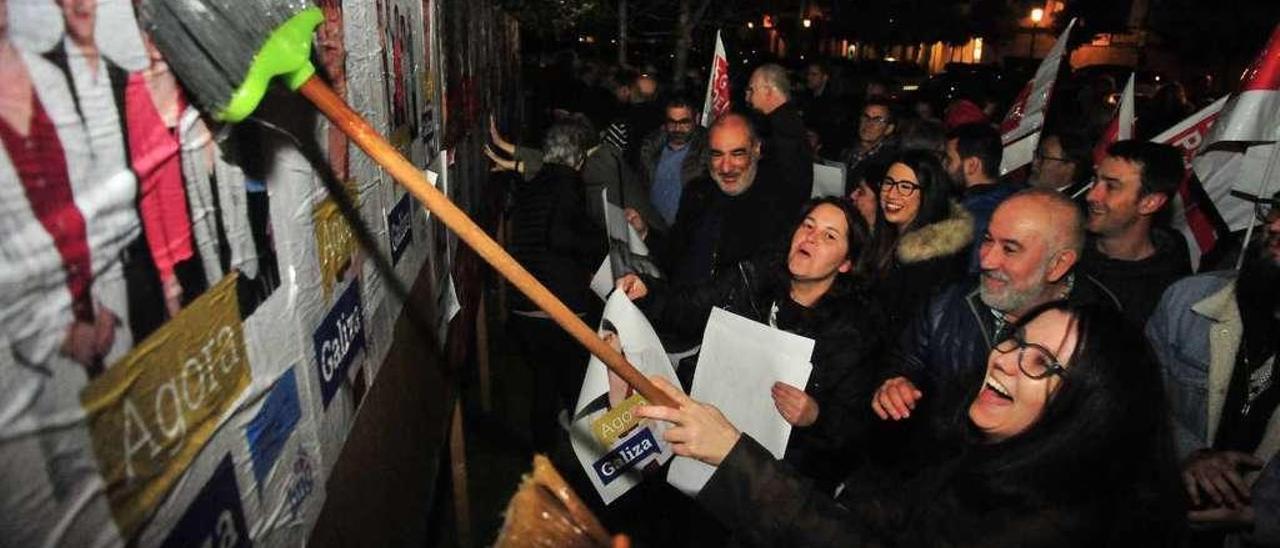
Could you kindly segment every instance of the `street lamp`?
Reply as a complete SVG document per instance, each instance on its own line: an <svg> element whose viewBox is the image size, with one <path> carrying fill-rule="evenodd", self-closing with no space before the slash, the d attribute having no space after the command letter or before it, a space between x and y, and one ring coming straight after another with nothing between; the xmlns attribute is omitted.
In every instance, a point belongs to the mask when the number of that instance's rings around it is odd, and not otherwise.
<svg viewBox="0 0 1280 548"><path fill-rule="evenodd" d="M1041 8L1035 8L1030 11L1029 17L1033 24L1030 32L1029 43L1029 58L1034 59L1034 51L1036 35L1038 28L1038 24L1042 21L1044 14L1044 10Z"/></svg>

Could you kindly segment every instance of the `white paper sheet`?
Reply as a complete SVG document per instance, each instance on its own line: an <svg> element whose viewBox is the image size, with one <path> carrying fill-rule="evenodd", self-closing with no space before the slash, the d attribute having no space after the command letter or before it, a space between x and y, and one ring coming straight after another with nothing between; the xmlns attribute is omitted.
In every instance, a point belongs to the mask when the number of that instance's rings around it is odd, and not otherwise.
<svg viewBox="0 0 1280 548"><path fill-rule="evenodd" d="M587 475L605 503L611 503L643 479L641 470L656 463L660 466L672 456L669 446L661 437L668 424L660 422L641 421L637 428L621 436L607 448L597 441L591 429L592 422L609 412L612 406L609 400L609 373L603 362L593 356L589 362L574 413L570 436L574 451ZM612 325L621 343L623 355L646 376L661 375L678 387L679 383L657 335L641 311L621 292L615 292L607 301L602 317ZM623 445L635 446L641 449L630 454L643 456L635 459L627 458L622 467L611 463L607 473L598 472L607 454L616 455ZM649 440L652 446L646 450L641 442Z"/></svg>
<svg viewBox="0 0 1280 548"><path fill-rule="evenodd" d="M608 201L606 191L601 189L601 197L604 207L604 212L609 238L616 241L626 242L629 250L633 254L643 256L649 256L649 250L634 228L627 222L624 209Z"/></svg>
<svg viewBox="0 0 1280 548"><path fill-rule="evenodd" d="M825 161L814 164L814 173L811 197L843 196L845 185L845 167L843 163Z"/></svg>
<svg viewBox="0 0 1280 548"><path fill-rule="evenodd" d="M442 351L445 347L450 323L461 309L460 303L456 293L456 289L451 273L446 276L446 285L442 288L437 297L437 309L439 313L437 328L438 342Z"/></svg>
<svg viewBox="0 0 1280 548"><path fill-rule="evenodd" d="M699 358L692 385L691 397L695 400L714 405L742 432L751 436L778 458L783 457L792 427L782 418L775 407L771 394L772 384L782 382L804 389L812 369L810 361L815 342L811 339L779 330L715 307L712 311L704 334ZM716 468L687 457L677 457L668 472L668 482L690 496L696 496Z"/></svg>
<svg viewBox="0 0 1280 548"><path fill-rule="evenodd" d="M611 261L610 257L606 256L590 281L590 287L594 293L598 295L602 301L607 301L609 294L614 288L614 284L615 280L611 266Z"/></svg>

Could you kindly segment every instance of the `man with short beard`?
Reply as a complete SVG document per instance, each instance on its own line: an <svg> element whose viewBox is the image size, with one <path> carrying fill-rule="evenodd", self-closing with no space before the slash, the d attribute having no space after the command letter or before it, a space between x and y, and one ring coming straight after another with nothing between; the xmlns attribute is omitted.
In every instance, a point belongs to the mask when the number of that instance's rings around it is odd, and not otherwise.
<svg viewBox="0 0 1280 548"><path fill-rule="evenodd" d="M642 226L637 227L658 259L659 265L672 283L694 283L710 279L721 266L733 265L773 245L780 245L790 217L777 206L782 181L773 162L761 160L762 144L750 121L741 114L725 114L710 127L708 137L709 176L690 182L684 190L673 226L667 235L652 235Z"/></svg>
<svg viewBox="0 0 1280 548"><path fill-rule="evenodd" d="M1066 299L1076 302L1099 302L1119 308L1118 302L1096 279L1073 272L1084 243L1084 218L1077 205L1057 191L1033 188L1018 192L998 206L980 243L980 279L950 286L934 297L901 334L897 350L890 353L886 377L872 401L873 410L884 420L900 421L918 413L927 416L924 428L911 434L927 440L934 436L931 426L964 411L973 386L978 386L985 371L986 357L995 343L1005 338L1005 328L1027 311L1051 300ZM917 412L918 404L924 404L929 411Z"/></svg>
<svg viewBox="0 0 1280 548"><path fill-rule="evenodd" d="M1262 546L1280 543L1280 464L1275 457L1280 446L1280 387L1276 381L1277 350L1280 345L1280 206L1280 191L1258 207L1258 221L1262 224L1239 272L1231 271L1207 273L1184 279L1167 288L1145 329L1164 369L1178 454L1183 463L1183 479L1192 505L1189 520L1209 531L1200 534L1220 536L1237 535Z"/></svg>
<svg viewBox="0 0 1280 548"><path fill-rule="evenodd" d="M660 215L664 225L656 228L662 229L674 223L684 188L692 181L704 175L707 163L707 131L696 123L696 111L687 99L674 98L666 102L663 126L646 137L640 148L642 181L648 190L648 198Z"/></svg>

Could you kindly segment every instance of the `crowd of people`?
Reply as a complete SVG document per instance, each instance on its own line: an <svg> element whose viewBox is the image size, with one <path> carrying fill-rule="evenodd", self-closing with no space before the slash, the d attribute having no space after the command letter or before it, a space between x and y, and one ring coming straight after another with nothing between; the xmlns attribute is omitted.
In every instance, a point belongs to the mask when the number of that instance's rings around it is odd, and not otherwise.
<svg viewBox="0 0 1280 548"><path fill-rule="evenodd" d="M514 171L509 212L512 254L588 323L599 321L601 302L587 288L609 247L599 190L624 213L662 274L616 271L616 288L640 306L659 334L683 387L655 380L679 405L641 407L639 415L672 424L665 434L675 453L717 466L715 474L693 501L655 480L600 511L605 522L648 544L1011 546L1280 544L1280 388L1273 383L1280 325L1280 192L1258 204L1254 240L1241 250L1242 268L1194 274L1184 236L1168 226L1171 201L1185 172L1181 154L1171 146L1135 139L1095 147L1102 126L1089 116L1051 116L1029 169L1001 176L1002 147L990 102L960 97L944 107L892 97L873 81L864 94L838 95L829 89L829 68L821 62L805 67L803 83L778 64L760 65L744 83L742 105L701 127L699 106L660 87L648 74L583 69L577 100L559 98L540 147L516 146L492 129L494 169ZM713 306L816 341L807 386L773 385L775 411L794 429L780 461L713 407L688 397L699 344ZM553 455L567 444L563 424L581 384L586 353L530 302L512 302L512 331L535 375L534 448ZM813 197L814 163L842 162L846 178L843 196ZM1179 118L1151 114L1139 134L1156 133Z"/></svg>

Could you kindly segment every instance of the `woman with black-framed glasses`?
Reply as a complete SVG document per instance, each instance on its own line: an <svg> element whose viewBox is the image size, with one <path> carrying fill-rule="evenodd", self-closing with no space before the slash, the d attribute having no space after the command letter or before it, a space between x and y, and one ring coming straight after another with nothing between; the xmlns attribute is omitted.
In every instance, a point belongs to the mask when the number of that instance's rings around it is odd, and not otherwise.
<svg viewBox="0 0 1280 548"><path fill-rule="evenodd" d="M923 150L910 150L897 155L879 182L879 206L873 244L867 269L873 278L877 295L882 299L889 317L889 334L895 336L905 322L933 293L966 275L970 244L974 237L974 221L965 209L950 199L950 180L936 154Z"/></svg>
<svg viewBox="0 0 1280 548"><path fill-rule="evenodd" d="M867 467L850 475L835 499L823 495L782 465L748 435L741 434L714 407L694 401L665 384L659 384L675 398L679 408L643 407L638 415L674 423L664 434L677 452L717 467L697 499L746 545L849 546L1180 546L1186 537L1186 505L1175 463L1172 436L1160 370L1141 332L1112 308L1056 302L1040 306L1021 317L1009 330L1016 335L999 342L989 355L984 377L967 388L972 402L950 425L951 435L938 440L928 465L907 475Z"/></svg>

